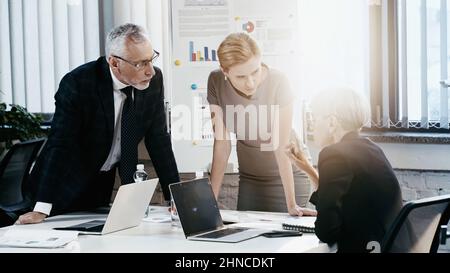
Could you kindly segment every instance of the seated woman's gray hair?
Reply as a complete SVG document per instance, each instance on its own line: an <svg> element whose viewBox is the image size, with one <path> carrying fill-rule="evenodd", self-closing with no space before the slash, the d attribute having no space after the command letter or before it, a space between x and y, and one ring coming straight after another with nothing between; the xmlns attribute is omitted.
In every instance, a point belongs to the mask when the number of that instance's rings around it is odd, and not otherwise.
<svg viewBox="0 0 450 273"><path fill-rule="evenodd" d="M330 89L319 92L313 99L311 103L311 108L315 116L323 116L321 117L333 116L338 120L342 128L347 131L353 131L361 129L361 128L370 124L370 106L365 96L349 88L333 88L335 89Z"/></svg>

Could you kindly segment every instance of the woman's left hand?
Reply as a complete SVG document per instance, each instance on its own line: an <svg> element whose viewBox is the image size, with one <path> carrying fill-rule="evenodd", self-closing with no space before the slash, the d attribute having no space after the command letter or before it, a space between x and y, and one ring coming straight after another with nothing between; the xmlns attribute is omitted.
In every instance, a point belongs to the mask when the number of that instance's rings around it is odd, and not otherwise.
<svg viewBox="0 0 450 273"><path fill-rule="evenodd" d="M305 154L300 150L298 146L293 143L292 143L286 148L286 153L292 162L299 168L304 171L308 171L311 167L311 165Z"/></svg>
<svg viewBox="0 0 450 273"><path fill-rule="evenodd" d="M301 207L297 205L294 206L296 207L292 207L288 208L288 211L291 216L317 216L317 211L312 209L304 208Z"/></svg>
<svg viewBox="0 0 450 273"><path fill-rule="evenodd" d="M293 164L295 164L297 167L303 171L309 176L310 180L313 184L314 190L318 189L319 181L319 175L310 162L307 158L304 152L300 150L298 146L293 143L291 143L287 148L285 152Z"/></svg>

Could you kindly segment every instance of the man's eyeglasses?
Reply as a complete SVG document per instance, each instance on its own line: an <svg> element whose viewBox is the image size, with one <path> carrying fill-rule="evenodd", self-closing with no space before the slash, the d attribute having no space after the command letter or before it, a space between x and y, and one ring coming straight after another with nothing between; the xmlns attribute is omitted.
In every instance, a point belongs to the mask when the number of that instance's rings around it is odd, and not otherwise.
<svg viewBox="0 0 450 273"><path fill-rule="evenodd" d="M159 57L160 53L158 51L154 50L154 53L151 59L150 60L146 60L135 63L118 56L114 55L111 56L117 58L133 66L138 70L142 70L150 64L153 64L155 60Z"/></svg>

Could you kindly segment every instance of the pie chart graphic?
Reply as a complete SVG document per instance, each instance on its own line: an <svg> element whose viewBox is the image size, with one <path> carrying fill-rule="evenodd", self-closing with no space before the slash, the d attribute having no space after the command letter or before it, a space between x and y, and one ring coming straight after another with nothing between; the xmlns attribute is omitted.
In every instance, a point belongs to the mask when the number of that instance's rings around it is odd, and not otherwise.
<svg viewBox="0 0 450 273"><path fill-rule="evenodd" d="M248 22L244 24L243 25L243 30L247 32L248 33L252 33L254 31L255 27L254 23L253 23L249 21L250 22Z"/></svg>

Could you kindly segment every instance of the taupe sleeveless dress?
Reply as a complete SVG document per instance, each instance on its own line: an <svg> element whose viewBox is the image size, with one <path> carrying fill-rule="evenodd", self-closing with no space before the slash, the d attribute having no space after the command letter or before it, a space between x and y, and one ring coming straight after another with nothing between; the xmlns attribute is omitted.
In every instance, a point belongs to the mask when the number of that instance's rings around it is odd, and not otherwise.
<svg viewBox="0 0 450 273"><path fill-rule="evenodd" d="M279 106L281 108L293 102L294 98L289 85L288 79L279 71L266 66L268 70L268 75L260 85L256 93L249 99L239 95L220 70L213 71L210 75L208 81L208 90L207 99L210 105L217 105L222 109L224 123L228 130L237 135L237 154L239 166L239 185L238 210L248 210L282 212L287 212L285 197L277 162L273 151L262 151L261 147L270 142L270 135L272 127L273 107ZM298 205L305 206L309 199L310 191L310 184L306 175L293 164L296 200ZM241 118L245 108L257 110L253 112L249 110L244 122L238 123L238 114Z"/></svg>

